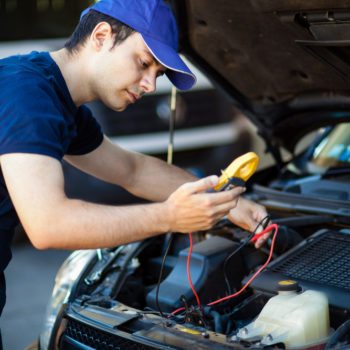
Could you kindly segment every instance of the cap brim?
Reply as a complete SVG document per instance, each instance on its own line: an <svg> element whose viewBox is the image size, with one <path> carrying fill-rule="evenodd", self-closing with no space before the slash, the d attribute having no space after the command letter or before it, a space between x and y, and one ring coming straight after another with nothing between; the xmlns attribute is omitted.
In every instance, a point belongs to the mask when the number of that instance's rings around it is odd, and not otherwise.
<svg viewBox="0 0 350 350"><path fill-rule="evenodd" d="M156 60L160 63L167 68L166 74L169 79L178 89L183 90L187 90L191 89L196 82L196 77L187 66L183 61L179 55L174 49L167 45L146 35L141 34L146 45Z"/></svg>

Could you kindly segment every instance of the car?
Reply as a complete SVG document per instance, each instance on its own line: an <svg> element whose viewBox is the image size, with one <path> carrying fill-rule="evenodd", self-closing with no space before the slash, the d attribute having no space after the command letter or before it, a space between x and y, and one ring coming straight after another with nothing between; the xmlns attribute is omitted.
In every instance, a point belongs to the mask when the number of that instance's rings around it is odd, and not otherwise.
<svg viewBox="0 0 350 350"><path fill-rule="evenodd" d="M265 247L257 251L250 243L256 232L246 232L224 219L211 229L193 234L193 244L187 235L172 233L110 249L75 251L64 263L58 273L40 340L40 349L309 349L350 349L350 188L350 129L349 44L350 0L300 2L288 0L279 1L173 0L172 4L178 19L182 52L194 62L219 86L230 96L233 102L256 126L275 164L257 172L248 182L245 196L265 206L271 216L260 224L274 232Z"/></svg>

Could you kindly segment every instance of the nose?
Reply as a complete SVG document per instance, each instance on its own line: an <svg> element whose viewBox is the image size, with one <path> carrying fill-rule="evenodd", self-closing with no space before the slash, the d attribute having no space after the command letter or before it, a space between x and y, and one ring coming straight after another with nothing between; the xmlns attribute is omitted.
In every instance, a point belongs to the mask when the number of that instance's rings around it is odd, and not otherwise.
<svg viewBox="0 0 350 350"><path fill-rule="evenodd" d="M150 93L155 91L156 89L156 75L154 74L147 74L142 77L140 85L141 89L146 93Z"/></svg>

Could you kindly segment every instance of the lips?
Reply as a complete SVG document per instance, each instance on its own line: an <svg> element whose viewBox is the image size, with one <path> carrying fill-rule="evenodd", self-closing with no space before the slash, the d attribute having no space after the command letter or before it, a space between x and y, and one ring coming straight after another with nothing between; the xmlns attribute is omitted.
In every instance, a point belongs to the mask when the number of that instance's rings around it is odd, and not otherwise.
<svg viewBox="0 0 350 350"><path fill-rule="evenodd" d="M129 96L132 103L136 102L140 97L140 96L129 91L127 91L128 95Z"/></svg>

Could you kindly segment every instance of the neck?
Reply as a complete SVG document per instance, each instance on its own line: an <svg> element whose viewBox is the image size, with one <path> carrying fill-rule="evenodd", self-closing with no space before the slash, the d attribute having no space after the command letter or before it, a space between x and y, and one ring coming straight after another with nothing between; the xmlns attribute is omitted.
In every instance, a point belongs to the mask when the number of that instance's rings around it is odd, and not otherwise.
<svg viewBox="0 0 350 350"><path fill-rule="evenodd" d="M95 99L89 87L87 70L88 66L84 64L82 55L79 52L70 54L64 47L63 49L56 51L50 53L52 58L58 66L64 78L72 98L76 106L78 106L91 101Z"/></svg>

